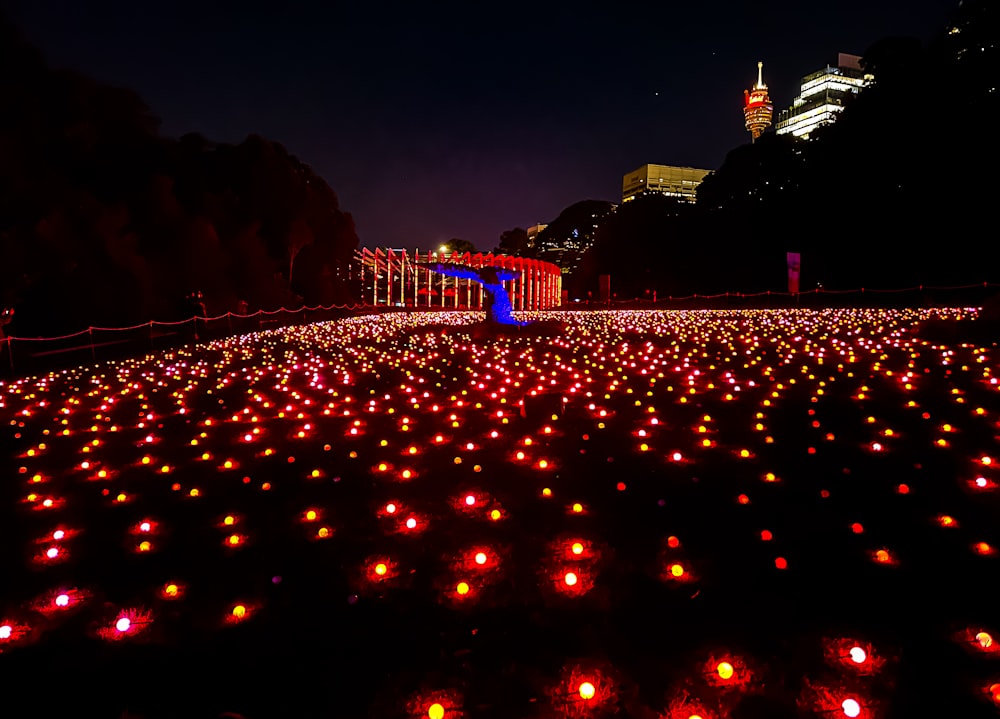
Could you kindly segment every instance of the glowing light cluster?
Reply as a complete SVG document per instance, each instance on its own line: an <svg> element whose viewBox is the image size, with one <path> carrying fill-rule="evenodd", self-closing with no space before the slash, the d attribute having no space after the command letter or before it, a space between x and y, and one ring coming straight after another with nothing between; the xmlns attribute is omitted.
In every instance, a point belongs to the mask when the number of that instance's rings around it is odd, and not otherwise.
<svg viewBox="0 0 1000 719"><path fill-rule="evenodd" d="M384 602L398 596L439 604L461 617L529 604L534 614L612 609L625 591L643 591L660 601L696 602L728 592L731 611L740 612L744 587L816 576L828 562L886 583L910 568L990 573L996 560L996 533L982 508L995 497L1000 460L994 447L1000 414L996 348L928 344L913 332L923 319L976 316L975 309L520 313L523 320L562 320L569 327L562 337L513 336L483 342L468 331L476 313L388 314L256 333L135 359L0 383L1 451L13 467L22 555L39 583L5 586L0 607L0 651L85 626L102 638L117 641L214 617L218 629L269 615L269 589L283 583L261 559L290 552L319 571L342 574L354 602ZM891 649L852 638L824 643L828 676L800 692L810 708L863 719L874 712L871 685L889 675ZM725 716L723 697L753 686L763 676L753 657L727 648L690 660L690 682L664 710L710 719ZM615 669L584 658L553 684L553 707L609 707L616 701ZM90 600L108 593L81 558L90 556L125 577L129 609ZM459 694L420 692L412 715L442 719L462 713ZM977 625L959 638L974 656L989 658L996 647L992 630ZM854 590L852 600L892 612L874 591ZM933 541L913 542L898 527L919 526ZM944 459L958 470L953 478L931 470ZM214 574L248 580L204 587Z"/></svg>

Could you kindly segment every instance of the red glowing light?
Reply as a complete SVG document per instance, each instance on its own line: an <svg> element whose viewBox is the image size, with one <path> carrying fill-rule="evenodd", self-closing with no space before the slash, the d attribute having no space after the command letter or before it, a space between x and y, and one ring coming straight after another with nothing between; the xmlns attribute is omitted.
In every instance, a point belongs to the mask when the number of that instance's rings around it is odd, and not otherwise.
<svg viewBox="0 0 1000 719"><path fill-rule="evenodd" d="M884 657L879 656L872 644L852 638L841 638L833 640L824 640L824 655L826 660L830 665L849 670L856 674L864 676L875 674L880 671L886 661Z"/></svg>
<svg viewBox="0 0 1000 719"><path fill-rule="evenodd" d="M106 640L117 641L135 636L145 630L152 621L151 613L138 609L129 609L121 612L107 625L97 631L98 636Z"/></svg>

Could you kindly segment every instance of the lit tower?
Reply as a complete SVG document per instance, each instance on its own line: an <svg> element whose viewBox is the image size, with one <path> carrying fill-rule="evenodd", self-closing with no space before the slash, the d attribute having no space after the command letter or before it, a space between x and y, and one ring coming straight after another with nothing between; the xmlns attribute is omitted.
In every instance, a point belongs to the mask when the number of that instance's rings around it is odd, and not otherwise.
<svg viewBox="0 0 1000 719"><path fill-rule="evenodd" d="M758 78L751 91L744 90L745 100L744 112L746 129L751 133L752 141L758 139L765 130L772 124L773 106L769 98L767 86L762 79L762 62L758 62Z"/></svg>

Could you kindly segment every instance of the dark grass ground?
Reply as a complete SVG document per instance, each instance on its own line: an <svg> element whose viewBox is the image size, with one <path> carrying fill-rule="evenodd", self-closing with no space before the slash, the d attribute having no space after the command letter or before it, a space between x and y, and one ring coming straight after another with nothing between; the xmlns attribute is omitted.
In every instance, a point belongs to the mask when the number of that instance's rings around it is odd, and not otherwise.
<svg viewBox="0 0 1000 719"><path fill-rule="evenodd" d="M845 716L840 701L856 697L864 717L996 716L985 688L1000 680L1000 663L968 634L997 631L996 564L997 527L996 461L1000 414L996 347L924 344L913 336L915 311L827 313L580 313L562 338L473 339L459 314L453 330L403 330L387 317L278 332L56 377L3 385L0 621L24 633L0 644L0 674L7 689L4 716L212 717L228 711L255 718L426 716L434 700L467 717L625 716L638 717ZM825 654L837 639L865 647L881 666L871 673ZM101 636L127 608L149 612L151 623L114 641ZM553 421L551 399L529 400L524 413L512 406L535 386L568 400ZM736 665L736 680L713 687L714 667L723 659ZM79 589L82 601L64 610L51 609L53 596ZM570 569L593 587L573 594L562 579ZM52 545L69 555L63 562L34 561ZM575 693L581 677L598 685L591 702ZM251 609L244 622L226 622L238 602ZM398 520L411 514L420 520L416 531L400 531ZM388 561L389 577L379 581L371 571L376 561ZM485 570L468 560L479 549L491 554ZM169 581L183 587L179 600L160 595ZM46 541L57 527L77 532L61 542ZM247 540L234 550L223 543L234 530ZM588 545L581 559L566 551L575 539ZM133 531L146 518L156 523L147 537ZM686 569L681 579L666 578L675 562ZM473 588L463 599L453 591L460 580ZM398 519L383 514L387 501L399 505ZM134 551L143 538L154 544L147 554ZM242 437L255 426L264 430L248 444ZM321 513L316 523L302 519L310 507ZM39 510L45 496L63 504Z"/></svg>

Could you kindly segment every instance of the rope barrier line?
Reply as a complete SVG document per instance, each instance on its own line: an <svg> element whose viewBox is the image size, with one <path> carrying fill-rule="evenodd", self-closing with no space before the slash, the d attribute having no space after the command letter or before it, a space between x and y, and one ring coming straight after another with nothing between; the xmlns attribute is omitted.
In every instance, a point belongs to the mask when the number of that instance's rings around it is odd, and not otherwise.
<svg viewBox="0 0 1000 719"><path fill-rule="evenodd" d="M376 309L382 306L358 303L350 305L304 306L296 309L259 310L251 314L241 314L229 312L212 317L193 316L185 320L173 321L151 320L141 324L125 327L90 327L71 334L49 337L26 337L10 335L2 339L11 348L14 342L47 342L63 340L90 334L94 331L109 332L118 332L152 328L156 326L174 327L194 322L197 327L197 321L210 322L234 318L245 319L303 312L342 310L355 310L368 307ZM766 291L751 293L730 292L714 294L695 294L677 297L668 296L658 301L681 301L697 299L784 297L816 296L822 294L835 295L877 293L893 294L922 291L954 291L976 289L1000 288L1000 283L983 282L975 284L948 286L925 286L921 285L905 288L834 290L819 288L797 293L782 291ZM612 300L610 304L616 303L655 302L647 298L637 298L629 300Z"/></svg>
<svg viewBox="0 0 1000 719"><path fill-rule="evenodd" d="M711 295L695 294L680 297L672 296L667 297L672 301L695 299L716 299L728 297L747 298L774 296L796 297L803 296L815 296L821 294L835 294L839 295L856 293L860 294L877 293L891 294L889 293L967 290L972 289L988 289L992 287L1000 288L1000 283L983 282L975 284L955 286L928 286L920 285L908 288L880 289L865 288L846 290L831 290L820 288L794 293L783 291L768 291L753 293L744 293L728 292ZM634 300L617 300L621 302L647 301L647 298L638 298Z"/></svg>
<svg viewBox="0 0 1000 719"><path fill-rule="evenodd" d="M193 316L185 320L173 321L161 321L153 320L137 325L125 327L102 327L92 326L71 334L49 337L24 337L11 335L3 339L8 343L14 340L21 341L56 341L76 337L97 331L110 332L128 331L151 328L158 325L167 326L177 326L199 321L210 322L230 318L251 319L262 315L293 314L305 311L355 310L367 306L361 303L351 305L334 305L326 306L318 305L314 307L304 306L297 309L280 309L272 311L260 310L252 314L243 315L231 312L212 317Z"/></svg>
<svg viewBox="0 0 1000 719"><path fill-rule="evenodd" d="M131 347L132 353L151 350L163 340L172 347L184 333L176 331L155 335L155 327L175 328L184 325L193 330L193 341L199 341L199 331L203 328L215 333L221 330L226 336L251 331L248 327L234 333L233 318L244 323L257 321L257 330L276 322L285 325L294 325L306 320L306 313L315 312L374 310L382 309L362 303L309 306L305 305L295 309L282 308L274 311L259 310L251 314L241 314L229 312L212 317L193 316L180 321L161 321L153 320L140 324L124 327L89 327L73 333L58 336L42 337L24 337L7 335L0 337L0 357L6 353L11 378L18 374L15 364L15 342L27 342L35 349L42 343L53 343L78 338L76 343L65 343L43 352L30 350L26 358L29 365L35 364L35 370L43 371L50 368L46 366L46 359L39 365L39 358L50 355L60 355L72 352L89 352L92 361L97 362L98 358L97 348L112 345L123 345ZM95 332L106 333L133 332L137 330L146 330L142 343L146 346L144 350L140 350L136 341L127 337L117 339L112 334L112 341L95 341ZM228 327L212 327L209 323L225 321ZM283 315L282 319L264 321L259 318ZM198 320L202 320L206 325L199 325ZM322 321L322 317L313 321Z"/></svg>

